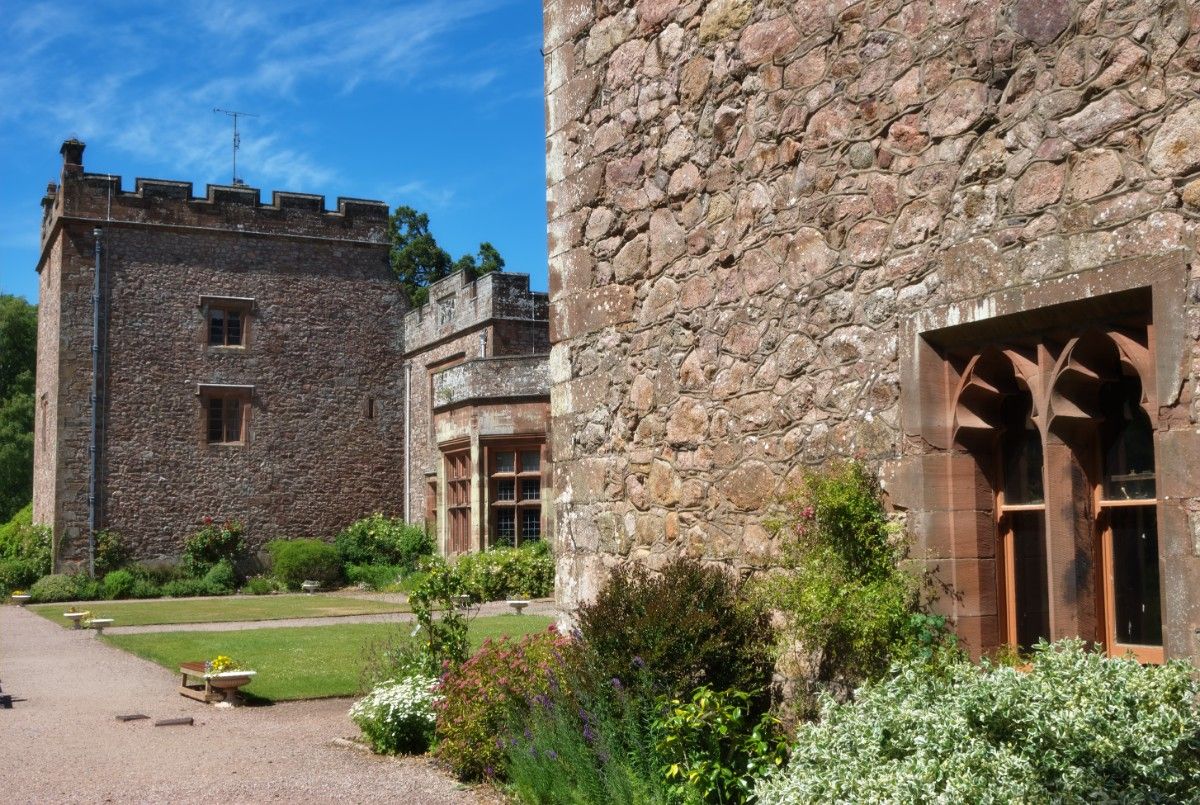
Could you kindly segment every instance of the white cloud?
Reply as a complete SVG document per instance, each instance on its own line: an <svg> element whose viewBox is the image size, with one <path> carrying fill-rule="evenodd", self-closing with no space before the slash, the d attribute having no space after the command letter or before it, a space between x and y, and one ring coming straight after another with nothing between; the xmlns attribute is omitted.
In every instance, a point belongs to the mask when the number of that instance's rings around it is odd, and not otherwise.
<svg viewBox="0 0 1200 805"><path fill-rule="evenodd" d="M70 135L105 143L148 162L170 165L175 173L226 181L229 173L229 120L210 111L215 106L262 112L262 118L246 120L239 163L247 181L258 186L306 190L333 182L338 176L294 129L295 107L321 87L346 94L370 83L425 85L453 92L476 92L495 83L503 73L487 54L480 61L445 45L458 27L512 0L422 0L400 3L387 0L339 5L303 0L251 4L220 0L134 15L125 3L113 0L86 4L43 3L29 6L0 26L0 40L15 43L0 74L0 123L19 120L46 141ZM409 182L407 193L435 206L449 205L454 191Z"/></svg>

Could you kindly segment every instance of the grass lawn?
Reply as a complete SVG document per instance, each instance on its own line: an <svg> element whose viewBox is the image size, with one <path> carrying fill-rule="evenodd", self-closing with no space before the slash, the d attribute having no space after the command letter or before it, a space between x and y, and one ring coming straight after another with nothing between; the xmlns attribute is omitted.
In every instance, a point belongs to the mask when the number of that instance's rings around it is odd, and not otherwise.
<svg viewBox="0 0 1200 805"><path fill-rule="evenodd" d="M119 635L104 635L102 640L175 671L182 662L210 659L219 654L231 656L259 672L255 681L242 689L249 694L273 701L353 695L361 692L363 671L369 657L383 646L409 634L413 624L378 624L373 623L308 627L274 628L221 632L169 632ZM470 624L471 646L476 649L487 637L518 636L545 629L551 622L551 618L529 615L502 615L476 618Z"/></svg>
<svg viewBox="0 0 1200 805"><path fill-rule="evenodd" d="M62 617L63 613L81 607L92 612L95 617L106 617L115 619L114 626L197 623L288 619L293 618L407 612L407 605L345 597L297 594L243 598L163 599L137 601L114 601L82 604L69 602L31 606L27 608L65 628L70 626L70 621Z"/></svg>

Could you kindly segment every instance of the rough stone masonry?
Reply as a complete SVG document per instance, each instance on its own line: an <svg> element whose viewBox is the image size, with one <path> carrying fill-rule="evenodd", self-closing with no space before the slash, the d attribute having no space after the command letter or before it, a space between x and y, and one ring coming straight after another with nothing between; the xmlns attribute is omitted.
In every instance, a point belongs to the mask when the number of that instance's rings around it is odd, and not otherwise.
<svg viewBox="0 0 1200 805"><path fill-rule="evenodd" d="M1080 298L1155 284L1154 330L1159 343L1158 474L1178 480L1159 517L1168 652L1193 654L1200 585L1196 430L1197 308L1194 264L1200 184L1200 10L1171 0L906 0L759 2L748 0L548 0L544 4L553 422L560 601L569 606L593 594L605 568L632 560L654 566L681 552L753 570L768 562L775 545L763 523L777 495L796 485L802 471L837 456L862 456L881 470L896 509L921 510L920 493L934 485L928 459L937 449L921 428L932 416L919 386L921 333Z"/></svg>

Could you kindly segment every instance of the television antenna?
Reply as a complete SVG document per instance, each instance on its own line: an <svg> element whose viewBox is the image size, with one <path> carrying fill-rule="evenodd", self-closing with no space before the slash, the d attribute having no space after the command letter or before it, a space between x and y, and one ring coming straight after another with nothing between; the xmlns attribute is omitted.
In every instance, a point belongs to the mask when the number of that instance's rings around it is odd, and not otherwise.
<svg viewBox="0 0 1200 805"><path fill-rule="evenodd" d="M232 147L232 185L236 186L243 185L244 181L237 176L237 154L240 147L240 136L238 128L238 117L259 117L259 115L241 111L228 110L214 107L213 113L222 113L232 118L233 124Z"/></svg>

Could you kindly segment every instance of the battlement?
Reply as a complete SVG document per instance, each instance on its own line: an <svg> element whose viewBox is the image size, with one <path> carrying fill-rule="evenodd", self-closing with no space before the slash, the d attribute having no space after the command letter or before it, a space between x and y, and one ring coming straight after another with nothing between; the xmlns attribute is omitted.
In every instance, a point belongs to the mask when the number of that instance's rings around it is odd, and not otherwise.
<svg viewBox="0 0 1200 805"><path fill-rule="evenodd" d="M133 190L124 190L121 176L83 172L82 157L84 143L70 139L61 147L64 160L60 185L50 185L42 202L44 210L42 229L43 247L59 217L84 218L96 221L207 228L245 233L298 236L385 243L389 206L383 202L338 196L335 209L327 210L323 195L272 191L270 203L262 203L260 189L244 185L207 185L204 196L194 196L192 182L137 178Z"/></svg>
<svg viewBox="0 0 1200 805"><path fill-rule="evenodd" d="M501 272L493 272L473 280L468 279L466 272L460 271L430 285L428 289L429 302L407 313L405 317L406 349L410 354L443 339L468 330L490 319L548 322L548 296L545 292L530 291L528 274Z"/></svg>

